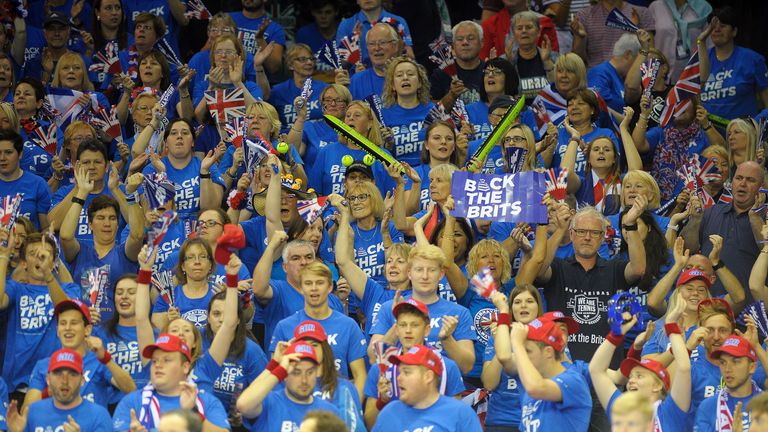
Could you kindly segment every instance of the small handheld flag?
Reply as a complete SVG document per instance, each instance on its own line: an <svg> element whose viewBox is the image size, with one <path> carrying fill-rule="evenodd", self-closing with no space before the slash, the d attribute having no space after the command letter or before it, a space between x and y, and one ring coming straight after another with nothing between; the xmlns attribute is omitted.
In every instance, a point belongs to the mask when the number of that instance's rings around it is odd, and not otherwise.
<svg viewBox="0 0 768 432"><path fill-rule="evenodd" d="M632 33L636 33L639 29L631 20L618 9L616 8L611 10L606 19L605 26L611 28L617 29Z"/></svg>
<svg viewBox="0 0 768 432"><path fill-rule="evenodd" d="M173 292L174 284L174 276L172 270L166 270L164 271L153 272L151 280L151 286L157 290L165 301L170 306L175 306L175 300Z"/></svg>
<svg viewBox="0 0 768 432"><path fill-rule="evenodd" d="M145 174L144 185L144 194L148 202L150 209L154 210L175 199L175 185L172 181L168 179L166 173Z"/></svg>
<svg viewBox="0 0 768 432"><path fill-rule="evenodd" d="M546 184L546 190L551 198L560 201L564 200L567 194L567 184L568 172L567 168L559 169L559 174L557 168L551 168L546 171L547 176L545 180Z"/></svg>
<svg viewBox="0 0 768 432"><path fill-rule="evenodd" d="M210 11L206 7L201 0L188 0L186 4L187 10L185 13L185 17L190 18L201 20L210 20L211 16Z"/></svg>
<svg viewBox="0 0 768 432"><path fill-rule="evenodd" d="M478 273L471 278L470 284L474 292L486 299L490 297L493 292L497 290L496 284L491 271L487 266L479 270Z"/></svg>
<svg viewBox="0 0 768 432"><path fill-rule="evenodd" d="M176 219L176 212L169 210L162 214L158 220L152 224L147 234L147 243L149 246L148 254L151 254L152 250L159 245L160 245L171 224Z"/></svg>
<svg viewBox="0 0 768 432"><path fill-rule="evenodd" d="M329 204L326 197L319 197L309 200L301 200L297 202L297 209L301 217L310 225L319 217L320 217Z"/></svg>

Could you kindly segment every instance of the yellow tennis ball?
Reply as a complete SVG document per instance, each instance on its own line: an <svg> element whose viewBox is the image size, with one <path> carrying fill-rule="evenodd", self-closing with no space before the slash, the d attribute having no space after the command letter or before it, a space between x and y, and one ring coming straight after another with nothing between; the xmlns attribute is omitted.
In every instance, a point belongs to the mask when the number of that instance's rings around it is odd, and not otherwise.
<svg viewBox="0 0 768 432"><path fill-rule="evenodd" d="M349 155L344 155L346 156L343 156L341 161L342 163L345 167L349 167L354 161L353 157Z"/></svg>
<svg viewBox="0 0 768 432"><path fill-rule="evenodd" d="M288 152L290 147L289 146L288 144L284 142L280 142L277 146L277 148L276 148L279 153L284 154Z"/></svg>
<svg viewBox="0 0 768 432"><path fill-rule="evenodd" d="M363 159L364 164L371 166L374 164L375 160L375 158L369 154L366 154Z"/></svg>

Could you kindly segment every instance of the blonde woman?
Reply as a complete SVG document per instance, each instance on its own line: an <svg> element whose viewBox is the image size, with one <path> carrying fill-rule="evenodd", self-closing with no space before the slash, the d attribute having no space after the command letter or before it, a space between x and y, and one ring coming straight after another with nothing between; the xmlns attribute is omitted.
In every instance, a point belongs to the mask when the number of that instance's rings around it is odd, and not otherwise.
<svg viewBox="0 0 768 432"><path fill-rule="evenodd" d="M731 168L731 172L735 172L735 168L744 161L759 161L765 157L763 148L757 149L758 139L758 126L756 122L750 118L738 118L729 122L726 131L726 136L729 159L729 165Z"/></svg>
<svg viewBox="0 0 768 432"><path fill-rule="evenodd" d="M56 65L50 85L55 88L61 88L78 91L83 93L79 100L80 104L86 109L90 107L97 108L93 103L91 96L95 96L100 106L108 110L112 106L102 93L95 91L92 83L88 78L88 71L81 55L73 52L67 52L61 56Z"/></svg>
<svg viewBox="0 0 768 432"><path fill-rule="evenodd" d="M545 105L551 120L555 125L560 125L566 116L566 101L573 97L577 89L587 88L586 66L580 56L574 53L568 53L559 57L555 63L555 80L541 91L534 101L539 101L544 102L548 100L557 102L553 103L546 102Z"/></svg>
<svg viewBox="0 0 768 432"><path fill-rule="evenodd" d="M430 100L430 85L424 67L408 57L397 57L390 62L386 71L382 96L383 109L382 113L384 121L392 131L394 137L393 154L399 160L417 166L421 163L420 156L424 138L423 127L423 122L429 111L434 105Z"/></svg>
<svg viewBox="0 0 768 432"><path fill-rule="evenodd" d="M316 70L316 59L310 47L304 44L295 44L286 51L285 64L292 76L287 80L274 86L269 97L269 102L278 109L281 121L285 128L284 132L296 121L298 112L294 102L301 94L306 80L311 78ZM319 80L311 80L311 87L312 93L309 98L308 105L309 118L313 120L321 118L322 114L320 102L320 94L326 88L327 84Z"/></svg>
<svg viewBox="0 0 768 432"><path fill-rule="evenodd" d="M296 104L299 111L295 121L289 130L287 142L297 148L306 164L313 164L321 150L329 143L336 141L338 133L321 118L314 120L308 121L306 114L309 107L304 104ZM346 86L338 84L330 84L321 91L319 97L320 105L323 115L329 115L343 120L346 109L352 101L352 95Z"/></svg>

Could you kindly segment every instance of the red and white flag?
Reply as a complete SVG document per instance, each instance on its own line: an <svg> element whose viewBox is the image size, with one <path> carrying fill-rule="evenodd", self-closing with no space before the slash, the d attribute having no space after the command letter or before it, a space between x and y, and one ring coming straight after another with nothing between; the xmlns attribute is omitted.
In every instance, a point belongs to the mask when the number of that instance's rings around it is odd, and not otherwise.
<svg viewBox="0 0 768 432"><path fill-rule="evenodd" d="M699 54L697 49L692 55L677 81L673 89L668 93L665 107L661 114L660 126L665 127L673 116L677 117L682 112L691 104L690 100L700 94L701 90L701 84Z"/></svg>
<svg viewBox="0 0 768 432"><path fill-rule="evenodd" d="M236 117L241 117L245 116L245 107L244 94L241 88L223 89L205 92L205 98L209 111L218 124L223 125L232 121Z"/></svg>

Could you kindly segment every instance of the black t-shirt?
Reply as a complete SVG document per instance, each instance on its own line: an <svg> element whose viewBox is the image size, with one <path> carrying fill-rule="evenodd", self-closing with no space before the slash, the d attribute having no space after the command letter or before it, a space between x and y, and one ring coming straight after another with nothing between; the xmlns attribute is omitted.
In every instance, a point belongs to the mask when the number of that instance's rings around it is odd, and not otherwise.
<svg viewBox="0 0 768 432"><path fill-rule="evenodd" d="M572 316L580 326L579 333L569 335L568 347L574 360L589 361L610 330L607 313L609 299L618 291L630 289L630 285L625 282L624 271L628 261L616 259L610 261L597 257L596 266L587 272L575 258L572 256L564 259L555 258L551 265L552 273L551 279L542 285L548 311L560 311L567 315ZM622 347L619 347L612 363L618 364L624 356Z"/></svg>
<svg viewBox="0 0 768 432"><path fill-rule="evenodd" d="M524 59L518 55L516 62L517 71L519 76L519 93L524 95L526 99L526 103L530 105L540 91L549 84L540 54L537 52L536 56L531 59Z"/></svg>
<svg viewBox="0 0 768 432"><path fill-rule="evenodd" d="M465 104L473 103L480 100L480 94L479 92L483 85L483 70L486 63L482 62L475 68L470 70L466 70L456 66L458 79L462 80L467 91L464 92L461 97ZM435 68L430 76L431 96L433 100L438 100L445 96L449 91L452 78L442 70Z"/></svg>

